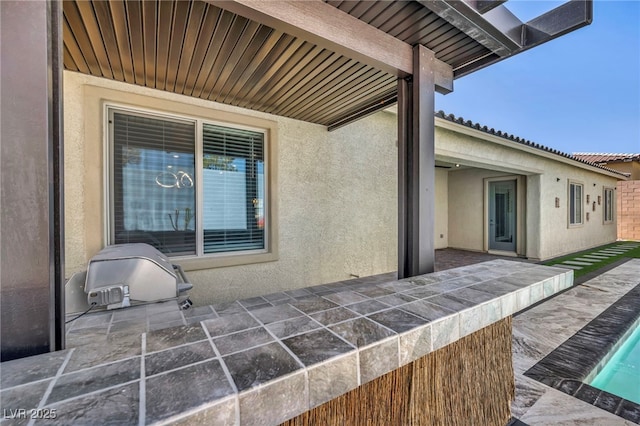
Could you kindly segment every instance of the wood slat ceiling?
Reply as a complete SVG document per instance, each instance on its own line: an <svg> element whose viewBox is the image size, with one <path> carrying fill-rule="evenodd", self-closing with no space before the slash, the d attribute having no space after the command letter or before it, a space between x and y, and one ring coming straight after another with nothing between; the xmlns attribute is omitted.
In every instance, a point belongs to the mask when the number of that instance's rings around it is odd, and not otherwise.
<svg viewBox="0 0 640 426"><path fill-rule="evenodd" d="M64 1L64 65L66 69L96 76L257 110L329 126L365 108L394 96L396 88L395 77L200 1L81 1Z"/></svg>
<svg viewBox="0 0 640 426"><path fill-rule="evenodd" d="M106 1L64 0L64 67L69 70L307 121L332 127L350 118L392 102L396 91L396 77L363 64L198 0ZM436 52L436 56L455 67L487 54L486 49L416 2L400 1L327 1L332 5L410 44L422 43Z"/></svg>

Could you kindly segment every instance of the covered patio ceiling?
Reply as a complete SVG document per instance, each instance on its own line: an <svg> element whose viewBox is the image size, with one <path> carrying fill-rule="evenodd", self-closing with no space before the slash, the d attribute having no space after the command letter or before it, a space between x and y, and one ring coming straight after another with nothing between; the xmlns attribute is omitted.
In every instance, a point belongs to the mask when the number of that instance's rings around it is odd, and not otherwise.
<svg viewBox="0 0 640 426"><path fill-rule="evenodd" d="M214 101L328 126L330 130L398 102L398 276L414 276L434 269L434 92L452 92L454 79L591 23L592 0L572 0L524 24L509 11L504 0L342 1L296 0L114 0L108 1L58 0L43 2L0 2L3 101L7 103L2 115L3 152L2 161L2 203L13 208L4 209L1 222L3 237L3 265L11 265L11 274L2 274L2 360L64 348L64 176L62 63L67 70ZM18 186L22 191L3 191ZM15 158L30 158L26 163Z"/></svg>
<svg viewBox="0 0 640 426"><path fill-rule="evenodd" d="M439 69L457 78L589 23L591 19L591 1L574 0L527 23L520 22L505 6L503 0L361 1L274 1L252 0L226 1L138 1L63 1L64 69L325 125L333 129L395 103L397 98L397 78L411 75L412 46L420 44L434 52ZM445 94L453 89L446 82L438 87Z"/></svg>

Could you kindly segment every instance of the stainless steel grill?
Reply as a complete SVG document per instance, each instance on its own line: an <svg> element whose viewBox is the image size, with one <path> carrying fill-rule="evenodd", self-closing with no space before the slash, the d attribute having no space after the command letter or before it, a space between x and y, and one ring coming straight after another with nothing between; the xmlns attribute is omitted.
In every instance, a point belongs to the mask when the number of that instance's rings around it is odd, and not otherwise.
<svg viewBox="0 0 640 426"><path fill-rule="evenodd" d="M89 263L84 282L84 290L87 306L105 306L109 309L128 307L132 305L177 299L184 309L192 304L185 293L193 287L188 281L181 267L171 263L168 257L153 247L147 244L136 243L108 246L95 255ZM71 278L77 284L69 283L67 293L71 298L73 292L78 293L77 288L80 280Z"/></svg>

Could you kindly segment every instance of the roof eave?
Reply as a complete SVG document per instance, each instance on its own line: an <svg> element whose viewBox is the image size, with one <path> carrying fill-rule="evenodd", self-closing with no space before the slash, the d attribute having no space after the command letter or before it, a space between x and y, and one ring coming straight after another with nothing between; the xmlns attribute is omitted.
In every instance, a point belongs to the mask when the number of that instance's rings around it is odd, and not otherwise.
<svg viewBox="0 0 640 426"><path fill-rule="evenodd" d="M510 148L533 154L542 157L574 166L621 180L628 180L628 178L624 173L575 159L571 155L536 144L501 132L496 132L499 134L492 134L482 130L438 116L436 116L435 121L436 127L451 130L463 134L485 140Z"/></svg>

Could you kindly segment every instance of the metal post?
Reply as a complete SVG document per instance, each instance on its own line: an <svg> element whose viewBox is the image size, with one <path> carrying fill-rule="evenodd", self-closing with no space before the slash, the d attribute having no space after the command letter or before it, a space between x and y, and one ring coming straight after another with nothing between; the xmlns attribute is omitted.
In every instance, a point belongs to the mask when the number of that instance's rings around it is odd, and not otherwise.
<svg viewBox="0 0 640 426"><path fill-rule="evenodd" d="M50 180L51 184L49 191L53 198L53 211L49 210L53 220L53 226L49 226L50 236L50 251L52 252L54 261L50 263L50 273L53 278L50 283L52 287L52 296L50 300L50 323L52 327L53 345L52 350L61 350L65 348L65 337L66 333L65 318L65 280L64 267L65 263L64 250L64 143L63 90L63 5L62 0L50 0L51 8L50 26L51 71L50 84L52 95L50 106L51 116L50 114L51 129L53 133L50 142Z"/></svg>
<svg viewBox="0 0 640 426"><path fill-rule="evenodd" d="M62 6L59 1L46 2L0 1L0 39L2 54L0 73L1 138L0 157L1 197L0 232L2 236L0 248L1 357L3 361L59 349L64 346L63 220L62 189L62 94L61 90Z"/></svg>
<svg viewBox="0 0 640 426"><path fill-rule="evenodd" d="M398 135L398 140L397 144L398 148L398 277L403 278L407 277L410 270L409 264L410 260L408 247L410 223L408 213L409 206L408 181L409 169L408 164L410 160L407 154L409 147L411 136L412 121L411 90L410 79L399 79L397 89L398 105L397 103Z"/></svg>
<svg viewBox="0 0 640 426"><path fill-rule="evenodd" d="M435 92L433 66L435 59L433 52L418 44L414 49L414 71L411 84L402 79L398 81L398 194L399 198L398 237L398 276L402 278L433 272L435 260L434 241L435 197L435 157L434 96Z"/></svg>

